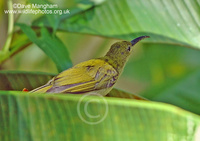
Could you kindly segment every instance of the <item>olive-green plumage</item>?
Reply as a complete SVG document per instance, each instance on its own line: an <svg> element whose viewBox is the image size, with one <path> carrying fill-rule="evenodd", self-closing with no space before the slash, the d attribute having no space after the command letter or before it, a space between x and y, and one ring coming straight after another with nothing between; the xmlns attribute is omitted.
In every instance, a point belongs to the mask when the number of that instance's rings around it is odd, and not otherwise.
<svg viewBox="0 0 200 141"><path fill-rule="evenodd" d="M31 91L29 92L48 93L67 93L78 94L97 93L102 95L106 95L113 87L123 70L124 66L127 61L129 56L130 56L132 49L133 46L139 41L145 38L149 38L149 36L142 36L135 39L130 42L126 41L118 42L112 45L110 49L104 57L89 60L78 64L69 69L66 70L62 72L53 78L46 84L42 86Z"/></svg>

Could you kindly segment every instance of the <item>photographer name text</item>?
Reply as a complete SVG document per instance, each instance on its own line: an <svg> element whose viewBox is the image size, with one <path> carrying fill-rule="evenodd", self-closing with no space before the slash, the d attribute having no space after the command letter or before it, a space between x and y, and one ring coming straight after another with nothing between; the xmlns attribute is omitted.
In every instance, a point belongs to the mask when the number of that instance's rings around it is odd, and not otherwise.
<svg viewBox="0 0 200 141"><path fill-rule="evenodd" d="M13 8L21 9L28 8L26 9L35 8L41 8L46 10L47 8L51 9L54 8L58 8L58 5L56 4L26 4L28 5L18 3L14 3L13 6Z"/></svg>

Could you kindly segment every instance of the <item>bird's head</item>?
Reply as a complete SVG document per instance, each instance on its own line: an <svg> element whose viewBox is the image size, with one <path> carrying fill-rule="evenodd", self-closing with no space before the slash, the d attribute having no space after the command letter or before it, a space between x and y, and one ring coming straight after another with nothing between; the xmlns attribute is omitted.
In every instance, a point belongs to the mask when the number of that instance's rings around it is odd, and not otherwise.
<svg viewBox="0 0 200 141"><path fill-rule="evenodd" d="M137 38L129 42L130 41L125 41L117 42L112 45L110 49L106 55L107 56L112 59L115 60L120 63L120 62L124 62L125 63L127 59L130 55L133 49L133 47L136 43L145 38L149 38L149 36L141 36Z"/></svg>

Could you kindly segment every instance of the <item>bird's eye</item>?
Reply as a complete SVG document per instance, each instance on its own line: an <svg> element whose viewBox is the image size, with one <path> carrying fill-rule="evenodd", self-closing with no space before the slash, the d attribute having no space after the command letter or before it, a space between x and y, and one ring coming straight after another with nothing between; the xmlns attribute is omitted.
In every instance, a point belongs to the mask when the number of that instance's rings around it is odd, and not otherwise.
<svg viewBox="0 0 200 141"><path fill-rule="evenodd" d="M127 49L129 52L131 49L131 47L129 45Z"/></svg>

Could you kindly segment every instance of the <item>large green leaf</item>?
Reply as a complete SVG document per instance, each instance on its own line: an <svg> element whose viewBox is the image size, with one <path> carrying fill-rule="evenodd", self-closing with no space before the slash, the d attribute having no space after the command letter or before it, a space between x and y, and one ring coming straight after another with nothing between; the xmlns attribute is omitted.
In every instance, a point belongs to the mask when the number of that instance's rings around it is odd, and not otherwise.
<svg viewBox="0 0 200 141"><path fill-rule="evenodd" d="M200 115L200 107L199 109L200 103L200 86L199 88L200 80L200 69L197 69L197 70L193 72L183 76L183 77L177 80L171 80L163 84L162 86L158 87L153 87L148 90L142 94L145 97L151 100L155 101L159 101L168 103L179 106L185 109Z"/></svg>
<svg viewBox="0 0 200 141"><path fill-rule="evenodd" d="M59 72L60 72L72 66L71 60L70 60L67 48L65 46L60 39L55 36L57 35L52 36L46 28L41 28L41 32L39 37L39 35L37 36L35 32L28 26L24 24L17 24L22 30L29 38L29 39L40 47L55 63Z"/></svg>
<svg viewBox="0 0 200 141"><path fill-rule="evenodd" d="M200 11L199 4L198 0L185 1L179 0L173 1L175 0L139 0L141 1L135 0L123 0L125 1L117 0L107 0L102 4L94 7L79 14L75 15L71 17L66 17L66 19L61 22L58 29L72 32L87 33L91 34L130 40L137 36L144 35L148 35L152 37L147 41L156 42L160 42L169 44L177 44L183 46L187 46L191 47L200 48L199 39L200 41ZM47 26L51 26L45 18L41 18L33 23L35 25L39 25L42 23Z"/></svg>
<svg viewBox="0 0 200 141"><path fill-rule="evenodd" d="M24 87L25 88L28 88L26 89L31 90L42 85L46 84L55 74L50 74L39 72L33 72L15 71L0 71L0 90L9 90L22 91Z"/></svg>
<svg viewBox="0 0 200 141"><path fill-rule="evenodd" d="M129 93L119 89L114 88L105 96L108 97L113 97L122 98L131 99L144 100L148 100L138 95Z"/></svg>
<svg viewBox="0 0 200 141"><path fill-rule="evenodd" d="M33 94L25 94L21 92L1 91L0 94L0 139L5 141L8 140L19 140L23 141L32 140L46 140L50 141L61 140L104 140L117 140L160 141L170 140L173 141L188 140L186 141L198 140L199 129L200 125L200 117L173 106L165 104L152 102L146 102L124 99L106 98L95 96L69 95L62 96Z"/></svg>

